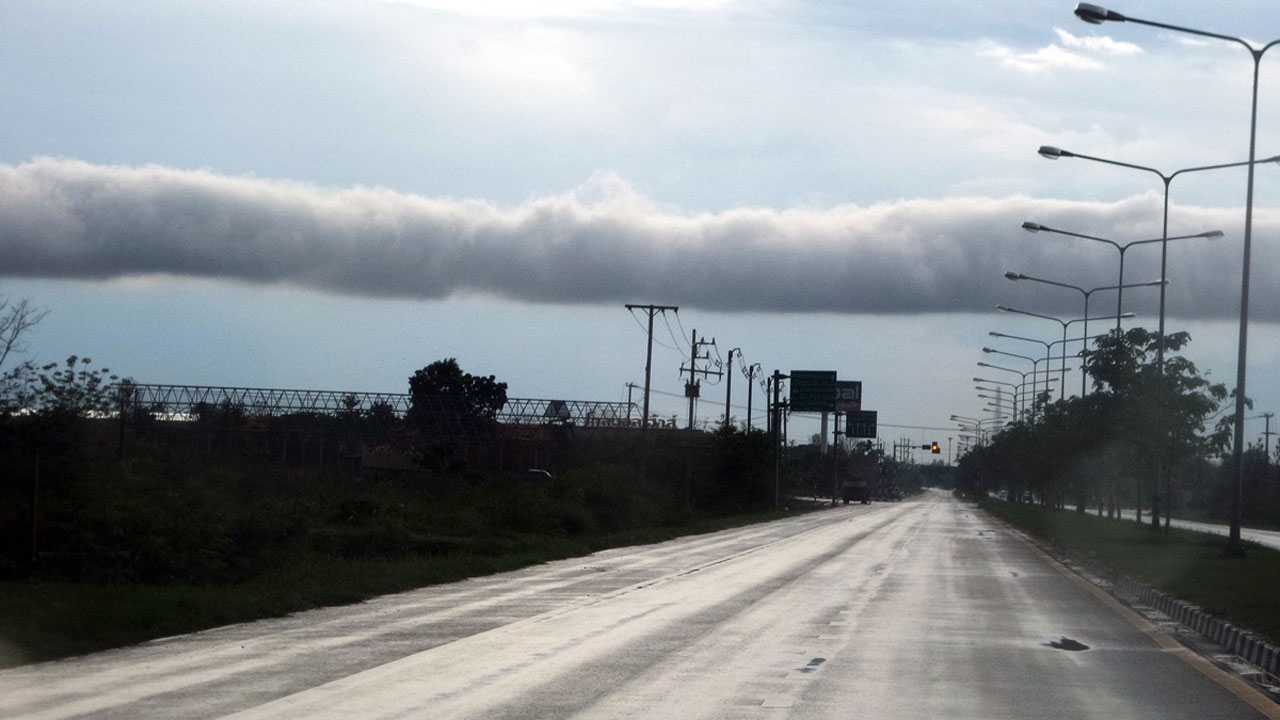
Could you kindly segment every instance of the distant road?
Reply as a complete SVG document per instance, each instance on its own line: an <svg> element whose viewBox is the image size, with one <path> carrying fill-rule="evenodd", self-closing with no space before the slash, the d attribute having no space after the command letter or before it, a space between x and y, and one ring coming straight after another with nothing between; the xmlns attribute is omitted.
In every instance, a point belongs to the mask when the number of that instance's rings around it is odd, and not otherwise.
<svg viewBox="0 0 1280 720"><path fill-rule="evenodd" d="M1280 531L1273 531L1245 528L1241 528L1241 538L1250 541L1273 548L1280 549ZM1227 536L1229 535L1229 526L1193 521L1175 519L1171 519L1171 525L1175 527Z"/></svg>
<svg viewBox="0 0 1280 720"><path fill-rule="evenodd" d="M1225 676L983 514L939 491L903 502L840 506L791 519L653 545L613 550L506 574L403 593L348 607L326 609L147 643L136 647L0 672L0 717L367 718L591 718L840 719L1143 718L1179 719L1280 717L1275 704Z"/></svg>

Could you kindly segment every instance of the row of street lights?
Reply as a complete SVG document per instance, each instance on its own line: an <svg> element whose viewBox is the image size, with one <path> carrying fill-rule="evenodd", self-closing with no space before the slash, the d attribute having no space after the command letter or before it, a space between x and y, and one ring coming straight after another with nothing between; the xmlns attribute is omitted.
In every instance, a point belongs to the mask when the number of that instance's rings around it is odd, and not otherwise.
<svg viewBox="0 0 1280 720"><path fill-rule="evenodd" d="M1246 374L1250 268L1255 167L1260 162L1280 162L1280 156L1272 156L1260 161L1256 159L1258 80L1261 59L1266 52L1280 42L1275 40L1258 47L1241 38L1132 17L1089 3L1080 3L1073 12L1086 23L1127 22L1239 44L1248 51L1253 61L1253 69L1248 157L1246 161L1183 168L1167 173L1151 167L1078 153L1047 145L1039 147L1039 154L1047 159L1075 158L1152 173L1161 179L1164 191L1162 237L1122 244L1109 239L1052 228L1033 222L1023 222L1023 228L1031 232L1050 232L1109 244L1119 252L1119 278L1116 284L1088 289L1067 283L1013 272L1006 272L1006 278L1016 281L1027 280L1076 290L1082 294L1085 303L1084 316L1070 321L998 305L999 310L1049 319L1062 324L1063 336L1061 399L1065 395L1066 337L1068 324L1084 322L1082 358L1087 361L1088 337L1087 323L1092 319L1115 319L1117 331L1123 318L1134 316L1123 312L1123 290L1129 287L1160 286L1157 362L1158 373L1164 373L1167 266L1168 243L1173 240L1222 238L1223 234L1219 229L1188 235L1168 236L1170 186L1175 178L1190 173L1238 167L1247 168L1237 368L1232 454L1233 487L1231 507L1231 523L1228 551L1241 552L1240 529L1243 471L1243 429L1246 404ZM1125 252L1132 246L1161 243L1161 271L1159 280L1126 285L1124 281ZM1088 318L1089 297L1098 290L1115 290L1117 294L1116 313L1108 318ZM1038 360L985 347L983 352L993 352L1031 360L1033 369L1029 373L978 363L982 366L1018 373L1024 378L1022 384L1014 387L1016 399L1030 374L1034 396ZM1163 478L1163 452L1157 456L1157 476ZM1051 355L1049 342L1031 340L1046 345L1046 360ZM1081 396L1085 391L1083 367ZM1015 337L992 332L995 337ZM953 420L973 420L952 415Z"/></svg>
<svg viewBox="0 0 1280 720"><path fill-rule="evenodd" d="M1243 554L1240 534L1243 474L1243 431L1246 403L1246 375L1253 207L1256 154L1258 83L1261 59L1268 50L1280 43L1280 39L1271 41L1258 48L1242 38L1132 17L1089 3L1079 3L1074 12L1083 21L1093 24L1109 22L1129 22L1202 37L1235 43L1247 50L1253 62L1248 159L1244 164L1247 169L1244 236L1243 241L1237 372L1232 455L1234 482L1232 497L1228 551L1234 554ZM1161 361L1163 357L1164 336L1161 332L1158 345ZM1166 189L1173 176L1165 181Z"/></svg>

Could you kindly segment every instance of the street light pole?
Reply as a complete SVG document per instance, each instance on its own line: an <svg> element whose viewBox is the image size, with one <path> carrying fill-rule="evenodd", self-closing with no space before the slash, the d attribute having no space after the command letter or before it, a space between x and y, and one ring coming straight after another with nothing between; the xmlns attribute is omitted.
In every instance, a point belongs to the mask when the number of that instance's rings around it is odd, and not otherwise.
<svg viewBox="0 0 1280 720"><path fill-rule="evenodd" d="M1167 277L1168 225L1169 219L1170 185L1175 178L1183 174L1213 170L1243 167L1252 164L1248 161L1182 168L1169 173L1165 173L1156 168L1073 152L1053 146L1044 145L1039 148L1038 153L1043 157L1053 160L1064 157L1075 158L1152 173L1161 179L1163 186L1162 233L1161 264L1161 277ZM1163 373L1165 343L1166 293L1163 287L1160 292L1157 361L1160 372ZM1256 164L1280 161L1280 154L1256 161Z"/></svg>
<svg viewBox="0 0 1280 720"><path fill-rule="evenodd" d="M1134 312L1120 313L1113 316L1089 317L1078 318L1066 321L1056 317L1010 307L1002 305L997 305L996 310L1046 319L1057 322L1063 327L1063 351L1061 374L1063 383L1060 387L1060 399L1065 398L1065 380L1066 366L1065 347L1067 328L1071 323L1082 322L1086 323L1091 320L1108 320L1114 318L1117 322L1117 328L1121 319L1131 319L1137 316Z"/></svg>
<svg viewBox="0 0 1280 720"><path fill-rule="evenodd" d="M1013 373L1019 375L1023 380L1022 385L1026 384L1028 375L1032 376L1033 397L1034 395L1035 377L1040 371L1033 366L1033 370L1029 372L1020 371L1015 369L991 364L985 362L979 361L977 366ZM1046 394L1050 393L1049 384L1053 379L1049 376L1050 370L1046 369L1044 372L1046 375ZM1033 400L1033 410L1034 408L1034 398Z"/></svg>
<svg viewBox="0 0 1280 720"><path fill-rule="evenodd" d="M1076 153L1052 146L1041 146L1038 152L1043 157L1056 160L1061 157L1077 158L1152 173L1161 179L1163 186L1162 236L1168 238L1170 187L1173 179L1182 174L1250 165L1249 161L1183 168L1167 174L1152 167ZM1160 292L1157 356L1157 372L1162 378L1165 373L1166 319L1166 292L1163 286ZM1165 487L1165 528L1169 529L1172 509L1172 488L1165 475L1167 471L1163 450L1157 456L1157 475ZM1161 277L1167 276L1167 261L1168 245L1167 241L1161 244ZM1280 156L1273 156L1259 162L1280 161Z"/></svg>
<svg viewBox="0 0 1280 720"><path fill-rule="evenodd" d="M1253 60L1245 221L1243 248L1236 396L1232 456L1235 479L1231 506L1232 510L1227 552L1236 555L1244 555L1244 550L1241 541L1241 523L1243 476L1243 429L1246 404L1246 370L1251 246L1256 151L1258 84L1261 59L1268 50L1280 43L1280 39L1270 41L1258 49L1242 38L1130 17L1090 3L1079 3L1074 12L1078 17L1088 23L1099 24L1109 21L1134 23L1236 43L1245 48Z"/></svg>
<svg viewBox="0 0 1280 720"><path fill-rule="evenodd" d="M1123 245L1113 240L1105 238L1057 229L1033 222L1023 222L1022 228L1033 233L1048 232L1105 243L1110 245L1119 252L1119 279L1116 287L1118 295L1116 316L1117 320L1116 328L1120 329L1119 318L1122 311L1122 298L1124 285L1124 264L1126 251L1133 246L1159 242L1163 244L1173 240L1192 239L1213 239L1223 237L1223 232L1219 230L1213 230L1194 234L1171 237L1164 237L1132 241Z"/></svg>
<svg viewBox="0 0 1280 720"><path fill-rule="evenodd" d="M1085 382L1085 367L1088 351L1088 309L1091 294L1099 290L1120 290L1124 287L1146 287L1159 285L1161 289L1162 305L1165 285L1169 284L1167 280L1159 280L1122 286L1117 285L1096 287L1087 291L1079 286L1013 272L1006 272L1004 277L1013 281L1026 280L1076 290L1081 293L1084 299L1084 320L1082 332L1082 387L1080 397L1084 397L1086 391ZM1065 356L1066 349L1064 344L1063 351Z"/></svg>
<svg viewBox="0 0 1280 720"><path fill-rule="evenodd" d="M1031 357L1028 355L1020 355L1015 352L1006 352L1003 350L998 350L994 347L983 347L982 351L988 354L999 355L1006 355L1010 357L1017 357L1021 360L1027 360L1032 366L1032 373L1039 373L1039 361L1044 360L1044 372L1048 373L1048 347L1044 348L1044 357ZM1032 376L1032 396L1036 395L1036 377ZM1044 383L1044 392L1048 393L1048 383Z"/></svg>

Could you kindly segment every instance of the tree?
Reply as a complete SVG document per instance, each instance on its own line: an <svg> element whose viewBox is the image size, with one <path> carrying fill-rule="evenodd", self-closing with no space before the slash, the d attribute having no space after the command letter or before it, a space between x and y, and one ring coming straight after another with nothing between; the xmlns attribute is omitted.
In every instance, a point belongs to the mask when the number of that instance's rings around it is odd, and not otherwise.
<svg viewBox="0 0 1280 720"><path fill-rule="evenodd" d="M38 367L27 361L0 377L0 414L27 413L45 416L61 416L69 418L83 418L109 413L116 408L116 397L110 383L118 379L106 368L90 369L91 359L72 355L62 365L51 363Z"/></svg>
<svg viewBox="0 0 1280 720"><path fill-rule="evenodd" d="M1167 523L1172 497L1172 486L1167 477L1157 477L1152 473L1157 467L1167 474L1173 468L1186 467L1224 441L1223 429L1205 436L1205 424L1229 396L1225 385L1212 383L1200 375L1195 365L1185 358L1171 353L1182 349L1191 339L1187 332L1167 334L1164 341L1166 351L1163 369L1149 358L1158 355L1159 336L1142 328L1135 328L1125 332L1114 331L1098 341L1098 350L1089 357L1088 367L1097 389L1109 389L1118 402L1117 433L1131 450L1130 455L1138 466L1132 469L1139 482L1134 496L1139 508L1148 496L1151 501L1153 525L1159 523L1158 509L1163 494ZM1144 493L1141 480L1145 475L1151 484L1149 495Z"/></svg>
<svg viewBox="0 0 1280 720"><path fill-rule="evenodd" d="M439 435L473 434L478 431L488 428L507 400L507 384L496 381L494 376L478 376L463 372L454 358L447 358L433 363L415 372L408 380L411 403L407 418L420 432Z"/></svg>
<svg viewBox="0 0 1280 720"><path fill-rule="evenodd" d="M1172 503L1172 484L1165 479L1170 470L1190 475L1205 457L1221 448L1222 430L1207 434L1205 425L1228 397L1227 389L1202 377L1192 362L1169 352L1162 368L1155 361L1160 337L1140 327L1125 332L1115 331L1099 340L1087 359L1094 390L1089 396L1042 404L1029 419L1013 423L996 435L990 445L962 459L960 473L963 488L983 492L999 481L1014 499L1029 489L1044 503L1060 508L1073 498L1079 511L1093 498L1115 509L1122 501L1134 503L1140 509L1149 501L1154 513L1162 503L1167 511ZM1182 331L1165 336L1166 351L1179 351L1191 338Z"/></svg>
<svg viewBox="0 0 1280 720"><path fill-rule="evenodd" d="M30 329L42 321L46 316L48 311L35 308L26 297L14 302L0 296L0 367L1 369L11 353L21 353L26 349L22 339Z"/></svg>

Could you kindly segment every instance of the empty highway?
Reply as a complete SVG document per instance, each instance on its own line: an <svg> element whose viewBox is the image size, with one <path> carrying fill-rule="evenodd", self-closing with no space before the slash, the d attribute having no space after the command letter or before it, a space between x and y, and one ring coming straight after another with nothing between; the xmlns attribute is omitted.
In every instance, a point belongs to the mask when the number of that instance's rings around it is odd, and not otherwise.
<svg viewBox="0 0 1280 720"><path fill-rule="evenodd" d="M1232 681L1053 563L1017 536L943 492L901 502L841 507L778 522L551 563L522 571L403 593L348 607L326 609L162 640L131 648L0 672L0 717L369 718L992 718L1253 718L1277 716L1260 695Z"/></svg>

